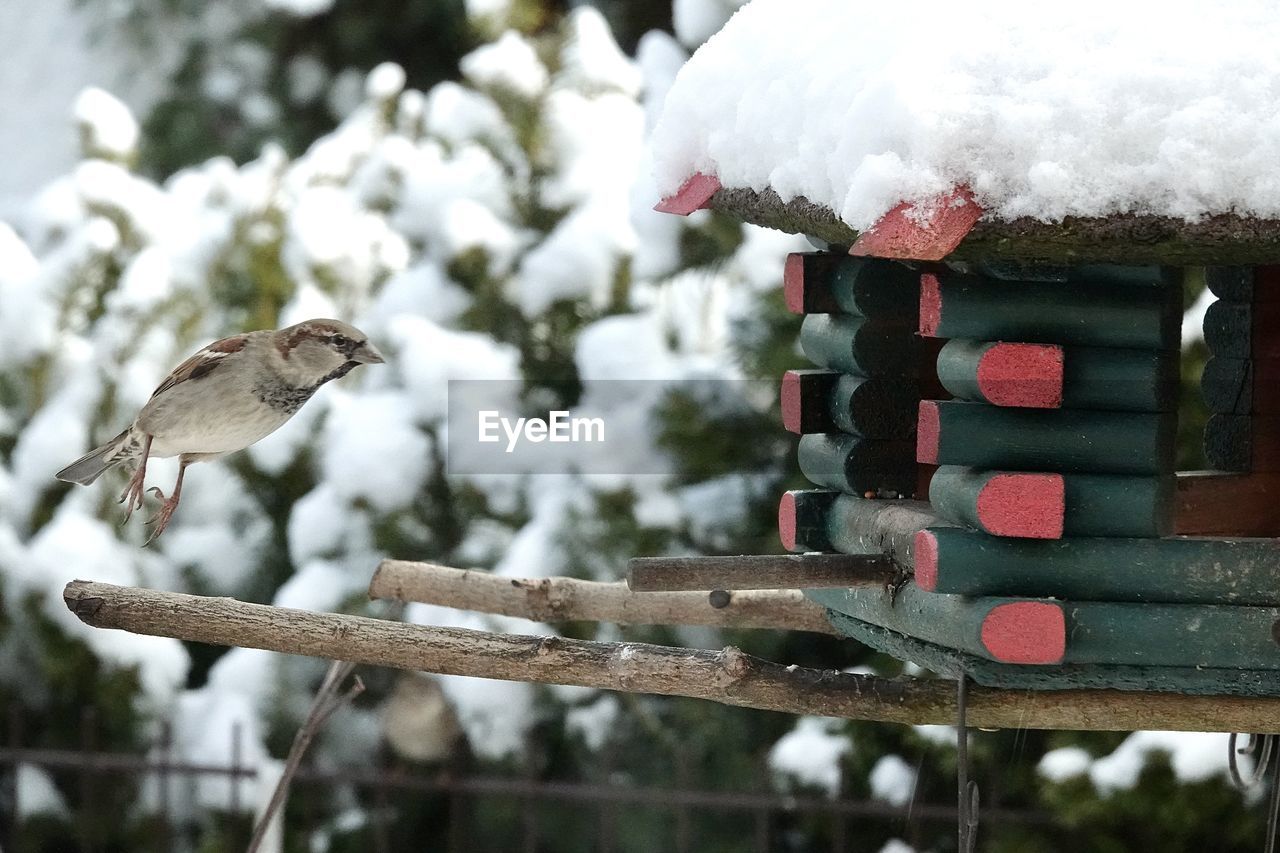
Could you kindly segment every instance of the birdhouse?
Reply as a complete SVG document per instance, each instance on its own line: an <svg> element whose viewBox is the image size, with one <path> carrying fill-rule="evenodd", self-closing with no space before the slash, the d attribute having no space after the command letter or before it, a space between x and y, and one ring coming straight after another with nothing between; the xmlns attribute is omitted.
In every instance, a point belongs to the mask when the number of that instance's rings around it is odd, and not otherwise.
<svg viewBox="0 0 1280 853"><path fill-rule="evenodd" d="M803 315L799 345L814 368L790 371L780 380L783 427L800 435L797 465L814 487L781 496L779 531L787 551L888 555L901 572L896 583L807 590L842 632L882 651L943 673L964 673L980 684L1016 688L1102 687L1224 694L1280 693L1280 509L1276 505L1280 442L1280 392L1274 380L1280 356L1280 266L1214 265L1218 260L1253 254L1247 238L1200 243L1169 221L1155 239L1100 239L1113 222L1019 225L1033 233L995 238L1006 222L975 229L979 214L966 192L933 205L945 215L913 219L893 210L873 229L825 251L787 256L782 287L789 310ZM1178 472L1175 464L1184 288L1201 275L1217 299L1204 316L1204 337L1212 356L1204 372L1203 395L1212 414L1204 433L1204 453L1218 471ZM697 176L681 192L772 225L788 205ZM1044 247L1054 242L1071 248L1046 262ZM1175 247L1177 264L1155 264Z"/></svg>

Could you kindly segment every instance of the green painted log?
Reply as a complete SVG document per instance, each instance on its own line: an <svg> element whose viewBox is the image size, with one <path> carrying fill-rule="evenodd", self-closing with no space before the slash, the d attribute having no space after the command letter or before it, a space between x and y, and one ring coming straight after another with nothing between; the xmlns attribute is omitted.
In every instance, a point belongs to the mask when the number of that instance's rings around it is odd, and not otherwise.
<svg viewBox="0 0 1280 853"><path fill-rule="evenodd" d="M840 494L836 490L794 490L784 493L780 502L778 516L780 538L784 548L793 553L816 551L823 552L835 551L827 532L829 511Z"/></svg>
<svg viewBox="0 0 1280 853"><path fill-rule="evenodd" d="M801 348L807 358L818 366L860 376L899 378L914 377L918 371L918 352L920 344L911 327L907 325L838 314L812 314L805 317L801 329Z"/></svg>
<svg viewBox="0 0 1280 853"><path fill-rule="evenodd" d="M1016 663L1192 667L1280 671L1280 650L1272 630L1280 615L1280 608L1247 606L1060 601L1001 597L969 597L925 592L908 583L892 601L888 591L872 587L805 591L808 597L836 611L915 638L994 661Z"/></svg>
<svg viewBox="0 0 1280 853"><path fill-rule="evenodd" d="M1162 412L1176 410L1179 387L1179 366L1176 354L1134 349L1088 347L1061 347L1056 345L1000 342L985 342L956 339L947 342L937 357L937 376L947 391L960 399L1009 406Z"/></svg>
<svg viewBox="0 0 1280 853"><path fill-rule="evenodd" d="M929 497L934 510L945 518L995 536L1043 539L1070 537L1159 537L1172 533L1175 505L1175 478L1097 474L1070 474L981 470L957 466L941 466L930 482Z"/></svg>
<svg viewBox="0 0 1280 853"><path fill-rule="evenodd" d="M867 499L850 495L839 495L827 510L826 535L834 550L853 554L879 551L891 557L897 565L904 569L912 569L914 540L920 530L948 523L936 515L927 503L907 500Z"/></svg>
<svg viewBox="0 0 1280 853"><path fill-rule="evenodd" d="M856 258L843 253L791 253L787 258L784 270L784 297L790 311L802 314L827 313L842 313L875 318L883 317L914 324L918 308L919 273L900 262L874 258Z"/></svg>
<svg viewBox="0 0 1280 853"><path fill-rule="evenodd" d="M924 592L909 583L899 589L864 588L806 590L807 596L829 608L894 631L991 660L1023 664L1054 664L1062 662L1066 646L1066 616L1062 603L1046 600L1003 598L967 598Z"/></svg>
<svg viewBox="0 0 1280 853"><path fill-rule="evenodd" d="M978 529L995 536L1058 539L1063 535L1065 504L1063 475L1052 473L986 471L958 466L941 466L933 475L929 488L930 503L938 514L952 521Z"/></svg>
<svg viewBox="0 0 1280 853"><path fill-rule="evenodd" d="M1267 539L1121 538L1069 538L1053 541L997 537L976 531L947 528L924 530L917 536L914 549L916 582L924 591L971 596L1047 596L1075 601L1093 601L1280 606L1280 541Z"/></svg>
<svg viewBox="0 0 1280 853"><path fill-rule="evenodd" d="M795 490L784 494L779 509L779 528L784 547L790 551L837 551L850 554L882 553L890 557L902 568L911 569L913 543L917 533L923 529L947 524L931 511L928 503L906 500L867 499L825 490Z"/></svg>
<svg viewBox="0 0 1280 853"><path fill-rule="evenodd" d="M869 439L840 433L803 435L799 443L798 456L800 469L806 478L817 485L855 494L892 492L907 495L914 494L918 482L913 442Z"/></svg>
<svg viewBox="0 0 1280 853"><path fill-rule="evenodd" d="M1065 504L1064 537L1158 537L1170 535L1174 529L1176 513L1176 478L1169 475L1151 476L1069 473L1064 475Z"/></svg>
<svg viewBox="0 0 1280 853"><path fill-rule="evenodd" d="M798 434L843 432L868 438L905 440L914 436L919 391L916 383L899 379L871 379L821 370L791 370L784 375L781 393L781 408L785 428Z"/></svg>
<svg viewBox="0 0 1280 853"><path fill-rule="evenodd" d="M1280 696L1280 671L1213 667L1187 667L1081 664L1030 666L997 663L920 640L829 610L828 618L838 630L861 643L900 660L911 661L932 672L955 678L962 673L982 686L1029 690L1106 689L1168 692L1189 695L1254 696Z"/></svg>
<svg viewBox="0 0 1280 853"><path fill-rule="evenodd" d="M1269 414L1240 415L1214 414L1207 421L1204 433L1204 449L1209 462L1220 470L1264 472L1280 471L1280 416Z"/></svg>
<svg viewBox="0 0 1280 853"><path fill-rule="evenodd" d="M1175 415L1074 410L1042 410L1001 408L978 403L950 401L921 401L917 430L917 458L920 463L997 469L1150 475L1170 473L1174 466Z"/></svg>
<svg viewBox="0 0 1280 853"><path fill-rule="evenodd" d="M1205 364L1201 380L1202 398L1211 413L1248 415L1252 411L1253 361L1249 359L1212 356Z"/></svg>
<svg viewBox="0 0 1280 853"><path fill-rule="evenodd" d="M1152 267L1141 285L1072 278L1069 282L1008 281L948 272L922 274L920 304L920 334L932 337L1020 341L1024 342L1177 351L1181 326L1181 290L1178 281Z"/></svg>

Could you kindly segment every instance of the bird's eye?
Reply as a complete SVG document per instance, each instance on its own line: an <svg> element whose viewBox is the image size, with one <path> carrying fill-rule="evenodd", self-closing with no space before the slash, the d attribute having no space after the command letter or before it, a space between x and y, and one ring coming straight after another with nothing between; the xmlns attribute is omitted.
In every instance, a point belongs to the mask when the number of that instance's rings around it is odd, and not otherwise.
<svg viewBox="0 0 1280 853"><path fill-rule="evenodd" d="M338 349L343 349L349 346L352 342L345 336L340 334L336 334L331 337L331 344Z"/></svg>

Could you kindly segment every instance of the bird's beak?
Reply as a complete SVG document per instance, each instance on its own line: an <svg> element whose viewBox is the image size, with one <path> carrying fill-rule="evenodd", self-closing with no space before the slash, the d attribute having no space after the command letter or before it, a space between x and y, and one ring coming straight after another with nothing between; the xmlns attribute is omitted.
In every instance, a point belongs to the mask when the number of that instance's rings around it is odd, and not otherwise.
<svg viewBox="0 0 1280 853"><path fill-rule="evenodd" d="M353 351L350 357L351 360L361 364L376 364L385 363L385 359L372 343L366 341Z"/></svg>

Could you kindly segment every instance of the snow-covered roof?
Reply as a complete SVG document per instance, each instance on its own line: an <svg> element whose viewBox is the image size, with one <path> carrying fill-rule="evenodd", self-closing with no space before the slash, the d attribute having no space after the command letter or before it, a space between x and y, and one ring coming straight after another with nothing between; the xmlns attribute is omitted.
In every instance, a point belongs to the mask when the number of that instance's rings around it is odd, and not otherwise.
<svg viewBox="0 0 1280 853"><path fill-rule="evenodd" d="M1280 220L1280 52L1280 8L1268 0L1242 0L1209 6L1189 0L1082 0L1069 4L1042 4L1013 0L858 2L854 0L752 0L693 56L678 75L655 132L655 174L661 193L672 196L692 174L713 175L725 189L714 203L774 226L780 217L816 218L832 236L865 231L901 202L925 202L966 186L984 213L974 238L1002 223L1019 223L1022 234L1048 234L1042 224L1106 217L1125 239L1277 240L1276 233L1213 236L1241 222ZM1156 223L1169 233L1144 234Z"/></svg>

